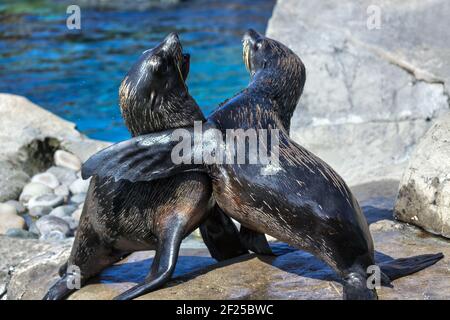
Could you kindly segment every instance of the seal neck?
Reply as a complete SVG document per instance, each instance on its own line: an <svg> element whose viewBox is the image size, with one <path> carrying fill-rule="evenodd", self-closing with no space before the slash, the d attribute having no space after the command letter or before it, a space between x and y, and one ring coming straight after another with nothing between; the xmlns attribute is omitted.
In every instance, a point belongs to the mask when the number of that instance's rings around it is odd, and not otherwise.
<svg viewBox="0 0 450 320"><path fill-rule="evenodd" d="M153 132L188 126L192 126L195 121L206 121L196 101L187 93L183 96L173 94L162 98L162 103L151 110L147 104L138 103L134 101L121 102L121 111L126 125L132 135L135 136L146 134Z"/></svg>
<svg viewBox="0 0 450 320"><path fill-rule="evenodd" d="M295 65L289 70L277 70L273 68L259 70L253 75L252 80L248 88L250 92L258 96L263 96L268 98L275 102L274 110L281 121L285 129L289 132L291 119L303 91L305 80L305 68L301 65Z"/></svg>

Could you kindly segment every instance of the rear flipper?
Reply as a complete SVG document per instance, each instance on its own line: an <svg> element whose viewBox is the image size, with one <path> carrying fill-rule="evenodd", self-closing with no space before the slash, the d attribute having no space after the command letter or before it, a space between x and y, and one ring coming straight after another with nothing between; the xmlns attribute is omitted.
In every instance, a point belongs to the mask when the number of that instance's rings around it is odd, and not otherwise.
<svg viewBox="0 0 450 320"><path fill-rule="evenodd" d="M67 297L73 292L77 290L77 289L73 284L73 280L69 274L64 274L56 283L52 285L46 294L42 299L43 300L59 300L63 299Z"/></svg>
<svg viewBox="0 0 450 320"><path fill-rule="evenodd" d="M249 253L241 243L239 236L239 232L235 225L229 217L225 215L218 205L216 204L209 215L207 219L200 227L200 231L204 241L209 250L212 257L217 260L220 261Z"/></svg>
<svg viewBox="0 0 450 320"><path fill-rule="evenodd" d="M265 255L274 255L270 247L264 234L254 231L243 226L241 226L240 231L240 235L241 241L245 248L254 252L258 254Z"/></svg>
<svg viewBox="0 0 450 320"><path fill-rule="evenodd" d="M442 253L438 253L436 254L428 254L405 258L402 258L378 264L383 274L384 274L388 277L390 281L412 274L428 267L434 264L440 260L444 257ZM382 281L382 285L388 285L387 281Z"/></svg>

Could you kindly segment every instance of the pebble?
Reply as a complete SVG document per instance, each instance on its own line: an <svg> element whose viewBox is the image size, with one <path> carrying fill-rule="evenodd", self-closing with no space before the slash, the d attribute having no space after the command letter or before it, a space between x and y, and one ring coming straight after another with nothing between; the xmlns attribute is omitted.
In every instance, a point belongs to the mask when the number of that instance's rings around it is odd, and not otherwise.
<svg viewBox="0 0 450 320"><path fill-rule="evenodd" d="M57 231L64 235L65 238L70 232L70 228L68 223L64 220L60 218L55 216L48 215L43 217L36 221L36 226L41 235L41 239L43 237L45 238L49 233L53 231Z"/></svg>
<svg viewBox="0 0 450 320"><path fill-rule="evenodd" d="M0 234L6 234L6 233L9 229L13 229L15 228L20 229L24 229L26 225L25 221L22 217L18 216L15 207L9 204L4 203L0 203Z"/></svg>
<svg viewBox="0 0 450 320"><path fill-rule="evenodd" d="M41 217L45 215L47 215L52 211L52 207L44 206L34 206L29 209L29 215L33 217Z"/></svg>
<svg viewBox="0 0 450 320"><path fill-rule="evenodd" d="M70 185L69 189L72 194L87 193L89 186L90 180L84 180L80 178L76 180Z"/></svg>
<svg viewBox="0 0 450 320"><path fill-rule="evenodd" d="M63 232L56 230L54 230L40 236L40 240L48 241L53 242L59 242L64 240L65 238L66 240L66 236Z"/></svg>
<svg viewBox="0 0 450 320"><path fill-rule="evenodd" d="M26 212L26 209L19 201L15 200L10 200L4 203L12 205L15 207L18 214L22 214Z"/></svg>
<svg viewBox="0 0 450 320"><path fill-rule="evenodd" d="M76 172L70 169L65 168L61 167L53 166L48 169L47 170L46 172L53 174L58 180L61 184L62 185L69 186L72 182L76 180L77 178Z"/></svg>
<svg viewBox="0 0 450 320"><path fill-rule="evenodd" d="M55 189L59 184L59 182L55 175L49 172L45 172L34 175L33 178L32 176L31 182L35 182L43 184L49 187L50 188Z"/></svg>
<svg viewBox="0 0 450 320"><path fill-rule="evenodd" d="M16 228L12 228L8 230L5 235L10 237L26 239L36 239L40 237L36 234L22 229Z"/></svg>
<svg viewBox="0 0 450 320"><path fill-rule="evenodd" d="M50 213L50 215L62 218L69 216L71 216L73 212L77 209L77 207L73 205L65 205L54 208Z"/></svg>
<svg viewBox="0 0 450 320"><path fill-rule="evenodd" d="M82 208L79 208L72 213L72 218L76 219L74 220L78 222L79 222L82 212Z"/></svg>
<svg viewBox="0 0 450 320"><path fill-rule="evenodd" d="M39 195L49 194L53 193L53 190L47 186L41 183L33 182L31 182L26 185L25 186L19 198L20 202L25 203L27 203L32 197L41 196Z"/></svg>
<svg viewBox="0 0 450 320"><path fill-rule="evenodd" d="M66 217L62 217L62 218L69 226L71 230L75 230L78 227L79 221L74 219L73 217L69 216L64 216Z"/></svg>
<svg viewBox="0 0 450 320"><path fill-rule="evenodd" d="M54 189L54 193L59 196L61 196L65 199L67 199L69 195L69 187L68 189L67 185L60 185Z"/></svg>
<svg viewBox="0 0 450 320"><path fill-rule="evenodd" d="M75 171L79 171L81 168L81 162L79 158L71 153L61 150L57 150L54 154L54 163L58 166L74 170Z"/></svg>
<svg viewBox="0 0 450 320"><path fill-rule="evenodd" d="M79 204L84 202L86 197L86 194L84 193L74 194L70 199L70 202L74 204Z"/></svg>
<svg viewBox="0 0 450 320"><path fill-rule="evenodd" d="M29 208L41 206L42 207L49 207L53 208L60 205L64 202L64 197L53 194L45 194L43 195L33 197L29 200L28 205Z"/></svg>

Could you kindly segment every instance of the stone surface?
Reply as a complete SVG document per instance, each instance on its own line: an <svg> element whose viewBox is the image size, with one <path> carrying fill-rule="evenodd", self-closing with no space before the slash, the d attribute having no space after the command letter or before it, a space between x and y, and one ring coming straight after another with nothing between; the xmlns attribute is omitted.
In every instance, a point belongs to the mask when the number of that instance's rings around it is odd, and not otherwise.
<svg viewBox="0 0 450 320"><path fill-rule="evenodd" d="M62 148L73 153L83 161L97 151L109 145L108 143L88 139L77 131L74 124L64 120L41 108L23 97L9 94L0 94L0 118L2 122L0 129L0 201L16 199L25 185L34 174L44 171L53 164L53 153L58 149Z"/></svg>
<svg viewBox="0 0 450 320"><path fill-rule="evenodd" d="M25 221L22 217L18 216L15 207L9 204L4 203L0 203L0 234L4 234L10 229L16 228L21 229L22 229L26 226Z"/></svg>
<svg viewBox="0 0 450 320"><path fill-rule="evenodd" d="M90 179L84 180L80 178L79 178L73 182L69 187L69 189L72 194L87 193L87 192L89 188Z"/></svg>
<svg viewBox="0 0 450 320"><path fill-rule="evenodd" d="M29 200L28 205L29 208L42 206L40 207L49 207L53 208L62 204L64 200L63 196L59 196L54 194L45 194L43 195L33 197Z"/></svg>
<svg viewBox="0 0 450 320"><path fill-rule="evenodd" d="M54 189L54 193L59 196L62 196L65 200L66 201L70 193L69 188L65 185L60 185Z"/></svg>
<svg viewBox="0 0 450 320"><path fill-rule="evenodd" d="M19 238L26 239L36 239L40 237L36 234L22 229L14 228L12 228L7 231L5 235L9 237Z"/></svg>
<svg viewBox="0 0 450 320"><path fill-rule="evenodd" d="M26 212L26 208L23 205L23 204L16 200L9 200L4 203L9 204L13 206L14 206L18 214L22 214Z"/></svg>
<svg viewBox="0 0 450 320"><path fill-rule="evenodd" d="M47 215L41 218L36 222L36 226L40 233L43 238L47 237L52 231L56 231L61 234L65 236L68 236L70 232L70 228L67 222L59 217Z"/></svg>
<svg viewBox="0 0 450 320"><path fill-rule="evenodd" d="M49 172L43 172L45 173L40 173L33 176L31 180L31 182L37 182L45 185L49 187L50 188L55 189L59 184L59 182L55 175Z"/></svg>
<svg viewBox="0 0 450 320"><path fill-rule="evenodd" d="M338 1L278 0L267 28L267 35L284 43L300 56L306 67L307 76L303 95L291 121L291 134L293 138L332 165L350 185L386 179L400 180L413 148L431 125L432 121L449 110L448 98L450 75L450 30L444 22L450 13L450 3L446 0L425 1L417 0L406 1L384 0ZM367 29L368 7L379 6L381 13L381 29Z"/></svg>
<svg viewBox="0 0 450 320"><path fill-rule="evenodd" d="M62 150L57 150L54 155L54 162L56 165L76 171L80 170L81 168L81 162L79 158L72 154L66 151Z"/></svg>
<svg viewBox="0 0 450 320"><path fill-rule="evenodd" d="M420 226L430 232L450 238L450 113L438 120L422 139L416 148L401 181L400 188L394 212L397 219Z"/></svg>
<svg viewBox="0 0 450 320"><path fill-rule="evenodd" d="M74 194L70 199L70 203L73 204L77 205L81 204L85 201L86 195L85 193Z"/></svg>
<svg viewBox="0 0 450 320"><path fill-rule="evenodd" d="M31 198L36 197L47 194L51 194L53 191L51 188L41 183L33 182L31 182L26 185L25 186L20 195L20 201L24 203L28 203L28 202Z"/></svg>
<svg viewBox="0 0 450 320"><path fill-rule="evenodd" d="M71 216L73 212L77 209L77 207L72 205L63 205L65 206L61 206L57 207L50 212L50 215L55 216L62 218L64 217Z"/></svg>
<svg viewBox="0 0 450 320"><path fill-rule="evenodd" d="M34 206L30 208L28 214L32 217L41 217L48 214L52 211L52 207L44 206Z"/></svg>
<svg viewBox="0 0 450 320"><path fill-rule="evenodd" d="M61 184L68 188L68 187L71 183L77 179L77 175L76 174L73 170L61 167L53 166L46 171L56 176Z"/></svg>

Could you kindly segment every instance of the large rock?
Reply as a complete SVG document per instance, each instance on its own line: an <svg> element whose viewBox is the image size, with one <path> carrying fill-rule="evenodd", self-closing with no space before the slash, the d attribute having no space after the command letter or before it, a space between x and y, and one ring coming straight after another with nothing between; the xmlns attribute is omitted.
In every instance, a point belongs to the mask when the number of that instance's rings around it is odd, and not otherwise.
<svg viewBox="0 0 450 320"><path fill-rule="evenodd" d="M76 130L74 124L64 120L41 108L23 97L9 94L0 94L0 118L2 122L0 129L0 201L17 199L22 189L32 175L43 171L52 165L54 152L58 149L65 149L75 154L83 161L91 155L109 144L93 140L87 138Z"/></svg>
<svg viewBox="0 0 450 320"><path fill-rule="evenodd" d="M408 167L402 179L396 204L394 214L397 219L420 226L430 232L450 238L450 113L437 121L427 133L417 146L413 154Z"/></svg>
<svg viewBox="0 0 450 320"><path fill-rule="evenodd" d="M447 47L450 42L450 30L444 22L450 14L450 2L446 0L425 1L419 0L404 1L386 0L336 1L278 0L267 28L267 35L283 42L299 55L306 65L307 77L304 93L291 122L293 138L331 164L351 185L378 180L389 179L400 180L414 146L431 125L432 121L449 110L448 98L450 75L450 52ZM381 11L381 29L367 29L367 22L377 5Z"/></svg>

